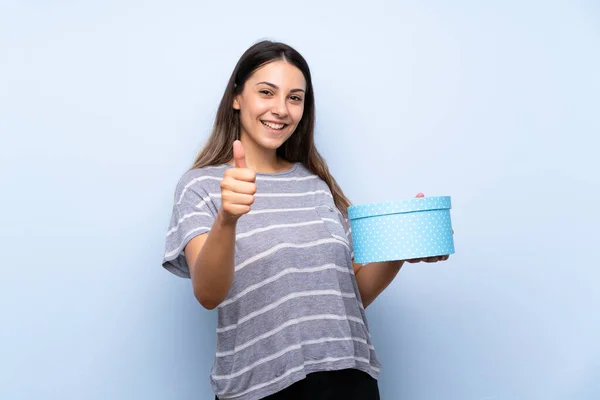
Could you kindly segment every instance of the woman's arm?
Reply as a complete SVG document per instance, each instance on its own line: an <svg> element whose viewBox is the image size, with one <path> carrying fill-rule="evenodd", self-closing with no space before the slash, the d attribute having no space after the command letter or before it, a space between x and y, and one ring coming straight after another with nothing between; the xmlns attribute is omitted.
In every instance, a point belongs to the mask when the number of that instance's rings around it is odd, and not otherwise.
<svg viewBox="0 0 600 400"><path fill-rule="evenodd" d="M185 248L186 259L189 266L194 295L201 305L207 309L211 310L217 307L226 297L233 283L234 271L236 221L227 221L220 210L210 232L196 237L189 242Z"/></svg>
<svg viewBox="0 0 600 400"><path fill-rule="evenodd" d="M375 262L364 266L353 262L354 271L362 301L364 308L367 308L384 289L388 286L398 273L405 261L390 261L388 262Z"/></svg>
<svg viewBox="0 0 600 400"><path fill-rule="evenodd" d="M364 266L353 261L354 271L362 301L365 308L372 303L379 294L388 286L398 273L405 262L414 263L422 262L431 263L448 260L449 256L438 256L414 259L383 262L378 262L370 263Z"/></svg>
<svg viewBox="0 0 600 400"><path fill-rule="evenodd" d="M208 309L214 309L225 299L232 286L234 275L236 228L238 219L249 212L254 201L254 195L256 191L256 173L247 168L244 149L240 141L235 141L233 145L235 168L226 170L220 185L221 189L221 206L209 233L196 237L189 242L185 249L186 260L189 267L195 296L202 306Z"/></svg>

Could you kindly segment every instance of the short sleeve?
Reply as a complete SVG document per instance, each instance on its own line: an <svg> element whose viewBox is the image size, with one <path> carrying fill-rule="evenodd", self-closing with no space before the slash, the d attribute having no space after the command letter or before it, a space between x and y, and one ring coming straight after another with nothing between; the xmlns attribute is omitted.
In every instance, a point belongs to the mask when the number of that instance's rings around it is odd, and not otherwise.
<svg viewBox="0 0 600 400"><path fill-rule="evenodd" d="M189 241L195 237L210 232L218 211L213 201L215 195L210 192L211 177L199 176L196 170L195 173L188 173L182 177L177 186L173 202L172 214L166 235L165 250L162 264L165 269L180 277L190 278L190 270L186 260L184 250Z"/></svg>
<svg viewBox="0 0 600 400"><path fill-rule="evenodd" d="M346 225L345 223L346 234L349 243L351 255L352 260L354 260L354 251L352 237L352 233L350 221L347 219L345 219Z"/></svg>
<svg viewBox="0 0 600 400"><path fill-rule="evenodd" d="M343 220L343 225L346 236L348 240L348 243L352 260L354 260L354 251L352 239L352 234L351 225L349 220L347 216L347 214L345 214L338 209L342 222Z"/></svg>

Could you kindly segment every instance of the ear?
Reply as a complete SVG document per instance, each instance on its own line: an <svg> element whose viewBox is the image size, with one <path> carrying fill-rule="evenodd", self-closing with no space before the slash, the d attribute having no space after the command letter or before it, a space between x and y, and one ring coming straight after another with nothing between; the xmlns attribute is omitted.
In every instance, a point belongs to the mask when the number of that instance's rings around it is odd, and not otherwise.
<svg viewBox="0 0 600 400"><path fill-rule="evenodd" d="M239 96L240 95L236 95L234 98L232 106L234 110L240 110L241 106L240 108L239 98L238 100Z"/></svg>

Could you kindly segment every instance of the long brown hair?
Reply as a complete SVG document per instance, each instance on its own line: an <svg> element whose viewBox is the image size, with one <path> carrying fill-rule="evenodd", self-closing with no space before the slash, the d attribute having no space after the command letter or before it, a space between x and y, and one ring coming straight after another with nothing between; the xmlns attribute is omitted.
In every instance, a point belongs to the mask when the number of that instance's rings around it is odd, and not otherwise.
<svg viewBox="0 0 600 400"><path fill-rule="evenodd" d="M239 111L233 108L233 103L235 96L242 92L246 81L258 68L270 62L281 60L288 62L300 69L306 81L305 101L303 115L295 131L277 151L278 156L290 162L301 162L305 167L318 176L328 185L332 193L335 204L342 213L346 216L350 202L341 189L329 171L327 164L316 148L314 141L315 111L314 95L310 71L307 63L301 54L288 45L279 42L267 41L262 41L255 44L245 51L234 68L218 108L212 132L206 143L197 156L191 169L227 163L233 158L233 142L239 138L240 130Z"/></svg>

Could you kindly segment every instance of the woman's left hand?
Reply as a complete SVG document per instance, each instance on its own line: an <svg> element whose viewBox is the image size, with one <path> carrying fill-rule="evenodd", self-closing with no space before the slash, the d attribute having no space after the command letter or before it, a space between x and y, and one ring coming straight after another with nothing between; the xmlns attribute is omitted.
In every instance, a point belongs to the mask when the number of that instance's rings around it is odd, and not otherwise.
<svg viewBox="0 0 600 400"><path fill-rule="evenodd" d="M444 255L442 256L435 256L431 257L419 258L405 260L406 262L411 263L418 263L420 262L433 263L441 261L445 261L449 259L449 255ZM420 193L415 197L420 198L425 197L423 193ZM452 230L453 235L454 234L454 230Z"/></svg>
<svg viewBox="0 0 600 400"><path fill-rule="evenodd" d="M427 263L435 263L435 262L448 260L449 256L450 255L446 255L442 256L438 256L422 258L411 259L405 260L405 262L412 263L426 262Z"/></svg>

